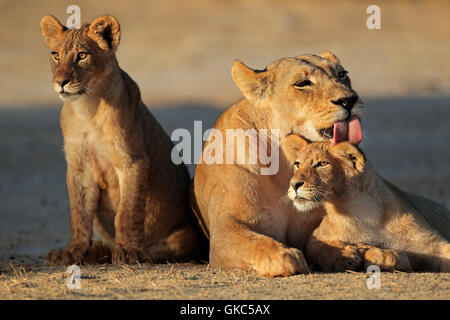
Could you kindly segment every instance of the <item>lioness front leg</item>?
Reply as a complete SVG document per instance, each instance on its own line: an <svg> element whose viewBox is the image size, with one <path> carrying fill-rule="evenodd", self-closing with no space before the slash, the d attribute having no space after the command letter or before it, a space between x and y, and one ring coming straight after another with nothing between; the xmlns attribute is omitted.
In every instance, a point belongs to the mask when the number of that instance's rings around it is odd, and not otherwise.
<svg viewBox="0 0 450 320"><path fill-rule="evenodd" d="M47 257L47 263L50 265L68 265L82 262L90 245L93 227L93 218L97 208L99 193L97 185L86 176L81 174L78 170L69 166L66 177L70 206L71 232L71 240L65 251L57 250L52 250Z"/></svg>
<svg viewBox="0 0 450 320"><path fill-rule="evenodd" d="M115 228L115 244L112 253L112 263L117 264L131 264L148 261L149 257L148 253L144 247L144 242L145 232L144 228L145 214L146 190L147 168L145 164L141 163L137 163L119 172L120 198L119 206L114 220Z"/></svg>
<svg viewBox="0 0 450 320"><path fill-rule="evenodd" d="M221 266L230 268L253 269L260 275L268 277L287 276L309 272L309 268L301 251L295 248L289 248L277 241L269 237L251 230L243 224L234 220L228 220L219 224L215 229L211 230L210 253L210 262L212 266Z"/></svg>

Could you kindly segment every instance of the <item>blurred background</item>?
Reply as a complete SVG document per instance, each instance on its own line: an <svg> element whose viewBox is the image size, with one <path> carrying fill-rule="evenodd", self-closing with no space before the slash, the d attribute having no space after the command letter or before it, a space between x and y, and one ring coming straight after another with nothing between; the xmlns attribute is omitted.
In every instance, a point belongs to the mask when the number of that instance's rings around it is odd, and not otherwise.
<svg viewBox="0 0 450 320"><path fill-rule="evenodd" d="M424 195L449 207L450 203L450 18L450 1L288 1L249 0L93 1L0 1L0 264L16 261L42 262L49 248L64 247L70 238L69 208L65 184L65 165L58 119L61 102L51 87L51 73L48 50L41 35L40 20L44 15L53 14L64 24L68 16L65 9L73 3L81 7L81 22L90 22L101 14L114 14L121 24L122 38L117 54L120 65L139 84L144 101L169 134L177 127L192 129L194 120L203 120L203 130L213 127L216 116L242 96L229 75L232 62L236 58L255 68L263 68L273 60L283 57L329 50L335 53L349 72L354 88L366 103L366 118L363 123L365 137L362 146L381 175L405 190ZM370 30L366 27L367 7L376 3L381 9L381 30ZM192 175L195 166L188 166Z"/></svg>

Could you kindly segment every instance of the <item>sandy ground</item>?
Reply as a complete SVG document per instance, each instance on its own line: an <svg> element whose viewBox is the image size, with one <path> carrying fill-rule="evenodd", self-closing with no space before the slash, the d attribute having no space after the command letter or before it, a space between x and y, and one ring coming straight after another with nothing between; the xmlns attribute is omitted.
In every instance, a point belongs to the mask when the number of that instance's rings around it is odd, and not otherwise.
<svg viewBox="0 0 450 320"><path fill-rule="evenodd" d="M219 113L241 96L228 74L233 58L240 58L252 66L261 68L276 58L308 52L335 51L349 71L355 88L366 103L366 118L363 123L365 137L362 146L380 174L403 189L426 196L450 207L450 56L448 1L379 1L382 11L382 31L369 31L365 28L366 4L359 1L238 1L176 1L141 2L77 1L82 9L82 20L86 21L104 13L114 13L122 24L122 41L118 54L120 64L140 85L144 100L169 134L175 129L183 127L192 130L194 120L203 120L203 131L211 127ZM65 269L44 266L44 257L51 248L64 248L70 238L68 201L65 184L65 165L58 119L60 103L50 86L51 75L46 48L40 35L39 20L49 12L64 21L66 7L71 1L0 1L0 299L162 299L200 298L272 299L450 299L450 279L448 274L419 274L383 273L381 290L368 290L365 285L366 274L361 273L315 274L279 279L262 279L249 272L209 270L207 265L178 264L174 265L110 266L82 267L82 290L67 290Z"/></svg>
<svg viewBox="0 0 450 320"><path fill-rule="evenodd" d="M221 299L325 299L449 299L449 290L450 274L423 274L382 273L380 289L368 290L367 285L367 276L363 273L313 274L271 279L257 277L250 272L238 271L209 270L207 265L170 264L168 265L117 266L106 265L93 267L81 267L81 289L68 289L66 282L68 276L64 267L7 267L4 271L0 268L0 299L167 299L200 299L204 300Z"/></svg>

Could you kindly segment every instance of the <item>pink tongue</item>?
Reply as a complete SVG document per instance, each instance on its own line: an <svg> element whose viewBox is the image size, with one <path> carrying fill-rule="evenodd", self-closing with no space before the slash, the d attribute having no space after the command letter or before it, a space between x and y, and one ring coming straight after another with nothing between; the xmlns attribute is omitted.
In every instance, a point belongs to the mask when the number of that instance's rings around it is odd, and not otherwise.
<svg viewBox="0 0 450 320"><path fill-rule="evenodd" d="M362 130L359 118L356 115L348 120L344 120L338 121L334 123L334 144L344 141L348 141L354 145L358 145L362 141L363 137Z"/></svg>

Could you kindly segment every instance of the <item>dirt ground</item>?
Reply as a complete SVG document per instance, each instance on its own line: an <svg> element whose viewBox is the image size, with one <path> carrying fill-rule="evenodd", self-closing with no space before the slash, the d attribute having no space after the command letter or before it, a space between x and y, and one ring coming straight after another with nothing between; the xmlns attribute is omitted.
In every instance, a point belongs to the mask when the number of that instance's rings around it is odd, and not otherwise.
<svg viewBox="0 0 450 320"><path fill-rule="evenodd" d="M366 274L360 273L317 274L300 275L287 278L279 278L271 279L256 277L253 273L236 270L232 271L210 270L207 265L176 264L166 265L116 266L109 265L81 267L80 289L69 289L66 284L68 276L64 267L28 266L5 267L5 270L0 269L0 299L199 299L203 300L222 299L297 299L449 299L449 290L450 274L425 274L381 273L381 288L368 290Z"/></svg>
<svg viewBox="0 0 450 320"><path fill-rule="evenodd" d="M446 1L379 2L382 10L382 30L370 31L365 28L366 4L359 1L323 1L213 1L161 1L141 2L79 1L83 22L104 13L114 13L122 24L122 41L118 54L120 64L139 84L145 102L169 134L175 129L183 127L192 131L194 120L202 120L203 130L212 127L217 116L240 96L228 73L234 58L240 58L252 66L261 68L276 58L308 52L333 51L341 58L366 106L366 117L363 121L364 139L362 146L378 172L387 179L407 191L423 195L450 207L450 43L448 39L450 23L445 14L450 6ZM69 208L65 184L65 165L58 119L60 103L50 85L51 76L47 50L40 35L39 20L48 12L64 20L66 7L71 1L0 1L0 299L326 299L450 299L450 274L426 274L382 273L381 290L367 290L365 273L314 274L274 279L260 278L249 272L210 270L207 264L184 264L125 266L81 266L81 290L67 289L65 268L46 267L43 259L50 249L64 247L70 239ZM195 166L189 165L191 175Z"/></svg>

